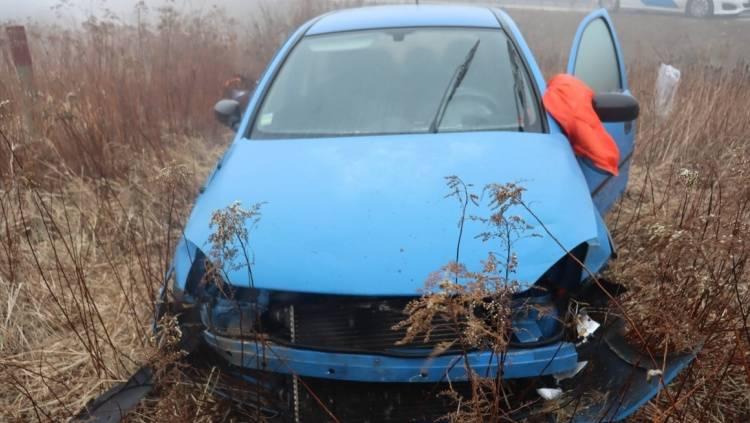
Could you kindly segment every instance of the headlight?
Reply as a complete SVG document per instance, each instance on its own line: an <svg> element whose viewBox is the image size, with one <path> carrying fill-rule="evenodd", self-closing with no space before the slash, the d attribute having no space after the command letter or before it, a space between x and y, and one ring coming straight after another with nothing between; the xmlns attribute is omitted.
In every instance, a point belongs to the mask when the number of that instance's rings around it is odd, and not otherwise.
<svg viewBox="0 0 750 423"><path fill-rule="evenodd" d="M261 318L264 312L264 307L259 304L257 300L247 301L233 299L217 298L212 301L208 301L201 304L201 319L203 324L213 333L217 335L230 337L241 338L253 337L262 329Z"/></svg>
<svg viewBox="0 0 750 423"><path fill-rule="evenodd" d="M191 271L190 284L199 305L201 324L213 334L226 337L250 339L257 338L259 334L263 334L285 338L285 334L289 332L288 325L288 311L285 307L271 306L271 297L268 291L251 288L233 286L222 278L219 272L211 272L212 265L203 254L199 254Z"/></svg>

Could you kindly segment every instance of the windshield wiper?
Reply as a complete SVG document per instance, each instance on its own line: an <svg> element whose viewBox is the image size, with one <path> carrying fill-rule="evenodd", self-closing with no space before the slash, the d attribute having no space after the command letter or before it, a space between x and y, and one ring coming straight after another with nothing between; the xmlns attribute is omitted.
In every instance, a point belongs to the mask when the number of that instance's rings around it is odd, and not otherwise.
<svg viewBox="0 0 750 423"><path fill-rule="evenodd" d="M468 71L480 42L479 38L469 51L464 61L459 65L451 79L447 88L444 93L436 113L430 125L429 130L430 133L437 133L448 106L458 88L461 84Z"/></svg>
<svg viewBox="0 0 750 423"><path fill-rule="evenodd" d="M524 115L526 108L526 104L524 92L525 88L524 81L520 73L519 57L517 56L517 52L509 39L507 42L507 46L509 53L509 58L512 69L514 98L517 114L518 132L525 132L525 120Z"/></svg>

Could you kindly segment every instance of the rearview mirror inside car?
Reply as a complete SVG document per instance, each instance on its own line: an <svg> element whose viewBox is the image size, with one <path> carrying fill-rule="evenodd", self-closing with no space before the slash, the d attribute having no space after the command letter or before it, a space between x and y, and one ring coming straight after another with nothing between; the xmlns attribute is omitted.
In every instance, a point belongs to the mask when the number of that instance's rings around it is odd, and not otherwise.
<svg viewBox="0 0 750 423"><path fill-rule="evenodd" d="M630 95L621 93L603 93L596 94L593 100L593 107L602 122L629 122L637 119L640 110L638 101Z"/></svg>

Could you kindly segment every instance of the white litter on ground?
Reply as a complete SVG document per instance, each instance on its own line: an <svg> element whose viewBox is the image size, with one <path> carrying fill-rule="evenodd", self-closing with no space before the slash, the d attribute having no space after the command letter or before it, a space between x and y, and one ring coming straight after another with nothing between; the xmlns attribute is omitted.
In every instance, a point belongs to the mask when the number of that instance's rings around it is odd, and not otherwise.
<svg viewBox="0 0 750 423"><path fill-rule="evenodd" d="M580 314L576 316L577 330L579 337L584 338L582 342L586 342L586 339L596 331L600 327L599 323L592 319L586 314Z"/></svg>
<svg viewBox="0 0 750 423"><path fill-rule="evenodd" d="M647 371L647 381L650 382L652 378L657 377L661 377L663 374L662 370L658 369L652 369Z"/></svg>
<svg viewBox="0 0 750 423"><path fill-rule="evenodd" d="M559 398L562 393L562 390L558 388L539 388L538 387L537 392L543 399L548 400L553 400Z"/></svg>

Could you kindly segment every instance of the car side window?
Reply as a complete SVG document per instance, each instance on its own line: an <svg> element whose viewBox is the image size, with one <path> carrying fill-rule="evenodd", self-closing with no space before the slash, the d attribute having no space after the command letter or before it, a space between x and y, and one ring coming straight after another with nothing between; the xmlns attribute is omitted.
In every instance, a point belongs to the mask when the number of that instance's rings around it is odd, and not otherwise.
<svg viewBox="0 0 750 423"><path fill-rule="evenodd" d="M603 19L596 19L589 24L583 32L577 54L574 75L586 83L596 92L613 92L622 90L619 64L615 46L612 35Z"/></svg>

